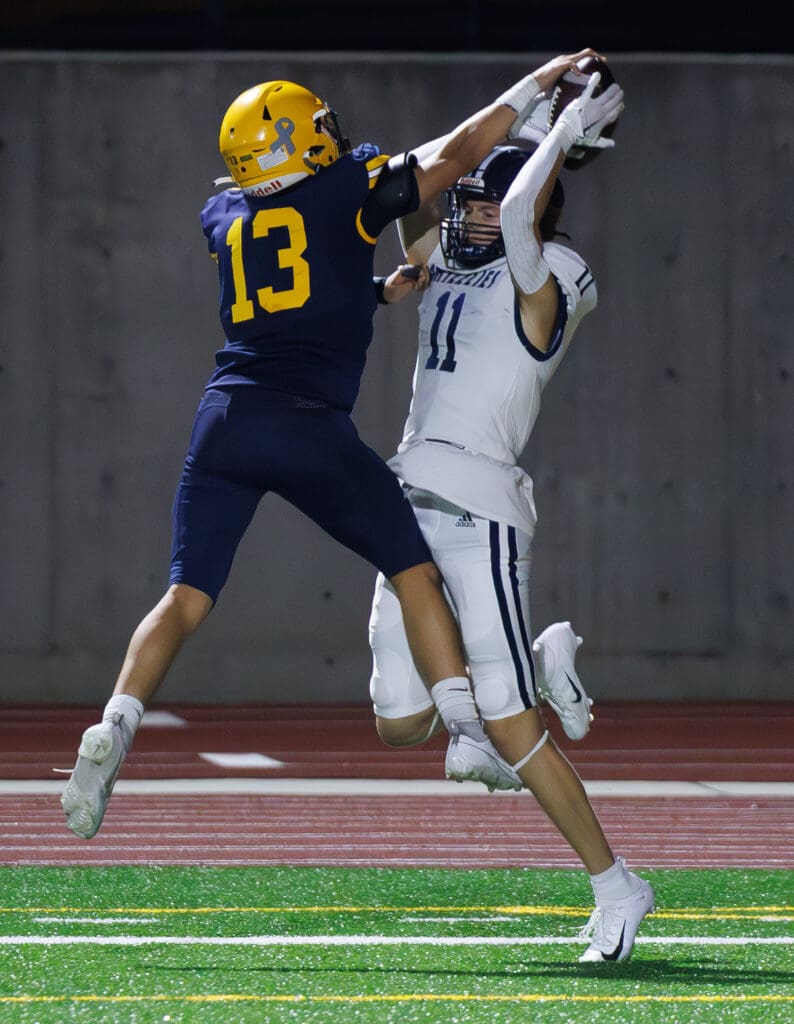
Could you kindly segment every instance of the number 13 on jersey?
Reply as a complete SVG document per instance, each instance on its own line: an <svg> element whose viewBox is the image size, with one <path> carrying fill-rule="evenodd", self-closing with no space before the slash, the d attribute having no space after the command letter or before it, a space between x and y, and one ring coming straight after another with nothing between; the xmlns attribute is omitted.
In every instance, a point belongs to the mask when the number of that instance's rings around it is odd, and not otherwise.
<svg viewBox="0 0 794 1024"><path fill-rule="evenodd" d="M309 263L302 257L308 245L303 218L300 213L291 207L258 211L251 223L251 233L254 240L266 238L273 228L287 228L289 244L277 250L279 269L291 269L293 280L291 288L275 290L271 285L256 288L256 297L259 307L269 313L302 307L310 296L310 284ZM232 320L234 324L253 319L255 315L254 301L249 296L249 288L243 258L243 228L244 220L241 215L233 221L226 234L226 244L231 250L231 260L235 299L231 307Z"/></svg>

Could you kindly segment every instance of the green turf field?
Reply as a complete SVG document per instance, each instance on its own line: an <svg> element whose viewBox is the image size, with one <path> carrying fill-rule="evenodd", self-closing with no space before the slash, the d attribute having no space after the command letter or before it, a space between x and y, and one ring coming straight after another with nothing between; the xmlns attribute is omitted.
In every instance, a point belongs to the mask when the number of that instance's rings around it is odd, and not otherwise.
<svg viewBox="0 0 794 1024"><path fill-rule="evenodd" d="M582 872L555 870L365 870L288 868L13 868L0 868L0 1023L5 1024L153 1024L157 1022L212 1024L440 1022L498 1024L517 1021L694 1024L698 1022L794 1022L794 876L784 871L644 871L657 890L658 911L646 920L632 959L622 965L580 965L576 960L584 945L575 937L590 911L589 887Z"/></svg>

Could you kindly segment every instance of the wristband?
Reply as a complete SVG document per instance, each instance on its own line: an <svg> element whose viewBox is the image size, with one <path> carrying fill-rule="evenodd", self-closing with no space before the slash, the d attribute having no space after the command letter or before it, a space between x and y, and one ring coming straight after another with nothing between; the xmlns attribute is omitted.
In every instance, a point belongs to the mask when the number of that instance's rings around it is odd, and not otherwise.
<svg viewBox="0 0 794 1024"><path fill-rule="evenodd" d="M387 300L384 293L386 278L384 277L373 277L373 285L378 305L379 304L388 304Z"/></svg>
<svg viewBox="0 0 794 1024"><path fill-rule="evenodd" d="M534 75L530 74L515 84L498 97L495 102L509 106L518 113L525 110L540 92L540 88Z"/></svg>

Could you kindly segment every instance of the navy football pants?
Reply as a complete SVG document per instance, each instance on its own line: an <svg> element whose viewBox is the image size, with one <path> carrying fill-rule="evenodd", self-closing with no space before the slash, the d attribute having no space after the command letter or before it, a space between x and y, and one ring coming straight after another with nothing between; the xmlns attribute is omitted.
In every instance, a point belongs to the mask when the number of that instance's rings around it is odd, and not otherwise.
<svg viewBox="0 0 794 1024"><path fill-rule="evenodd" d="M170 582L187 584L203 592L215 601L229 574L236 549L263 495L272 490L308 516L332 537L370 562L387 577L432 559L413 513L396 477L379 456L362 442L348 413L312 401L268 391L255 385L208 390L199 405L193 426L189 449L173 505L173 534Z"/></svg>

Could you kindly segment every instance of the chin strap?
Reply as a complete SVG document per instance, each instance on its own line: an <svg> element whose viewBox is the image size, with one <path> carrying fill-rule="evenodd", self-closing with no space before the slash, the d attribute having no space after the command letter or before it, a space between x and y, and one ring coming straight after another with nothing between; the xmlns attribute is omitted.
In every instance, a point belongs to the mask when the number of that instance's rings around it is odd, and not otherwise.
<svg viewBox="0 0 794 1024"><path fill-rule="evenodd" d="M517 772L540 750L549 738L548 730L545 730L542 736L528 754L513 765L512 764L512 769Z"/></svg>

